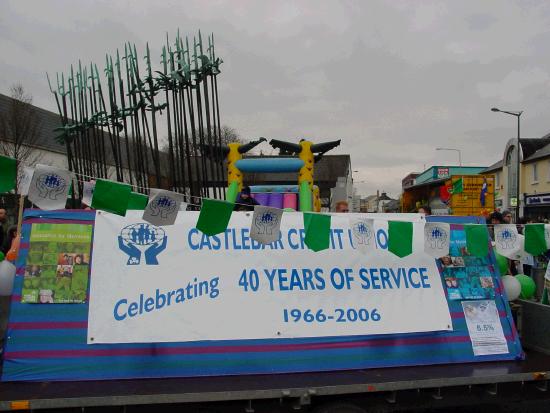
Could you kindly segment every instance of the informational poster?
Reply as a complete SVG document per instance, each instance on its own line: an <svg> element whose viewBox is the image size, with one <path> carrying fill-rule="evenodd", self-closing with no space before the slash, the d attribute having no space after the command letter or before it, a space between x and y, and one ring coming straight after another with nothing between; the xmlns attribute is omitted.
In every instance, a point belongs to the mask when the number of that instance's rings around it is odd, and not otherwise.
<svg viewBox="0 0 550 413"><path fill-rule="evenodd" d="M209 237L196 228L198 212L180 212L174 225L158 227L143 221L142 214L129 211L125 217L98 212L95 225L88 326L88 343L177 342L185 341L342 336L452 330L452 324L445 294L435 259L424 252L424 223L420 216L411 214L361 214L365 218L375 218L372 232L359 231L370 243L373 252L367 259L354 244L353 228L350 224L350 213L332 216L329 249L318 252L310 251L305 244L304 222L302 213L283 213L279 238L266 246L251 238L252 213L233 212L227 231ZM388 222L389 218L413 221L413 253L401 259L388 251Z"/></svg>
<svg viewBox="0 0 550 413"><path fill-rule="evenodd" d="M495 302L490 300L479 300L477 301L463 301L462 304L474 354L475 356L479 356L497 354L505 354L509 352L507 342L504 334Z"/></svg>
<svg viewBox="0 0 550 413"><path fill-rule="evenodd" d="M60 224L36 223L32 225L29 250L25 270L21 302L26 303L39 303L43 304L66 303L84 303L86 299L90 261L90 253L92 238L92 225L80 224Z"/></svg>
<svg viewBox="0 0 550 413"><path fill-rule="evenodd" d="M445 283L449 300L491 299L495 297L495 289L493 278L493 269L489 262L488 257L482 258L476 257L469 254L466 247L466 243L465 234L463 230L456 229L451 231L450 254L440 259L440 264Z"/></svg>
<svg viewBox="0 0 550 413"><path fill-rule="evenodd" d="M494 177L489 175L487 176L463 176L463 191L451 195L452 215L473 216L481 215L485 211L492 211L494 208ZM454 178L445 182L448 187L452 187L453 182L460 178Z"/></svg>

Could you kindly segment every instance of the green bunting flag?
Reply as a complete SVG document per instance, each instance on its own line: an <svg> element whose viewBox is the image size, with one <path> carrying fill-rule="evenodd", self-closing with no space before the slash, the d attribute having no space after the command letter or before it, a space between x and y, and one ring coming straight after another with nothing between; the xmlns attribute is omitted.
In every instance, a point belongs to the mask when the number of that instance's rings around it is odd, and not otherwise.
<svg viewBox="0 0 550 413"><path fill-rule="evenodd" d="M331 216L324 214L303 212L304 219L305 237L304 242L308 248L316 252L327 249L329 248L330 236Z"/></svg>
<svg viewBox="0 0 550 413"><path fill-rule="evenodd" d="M463 178L459 178L459 179L453 182L451 191L449 191L453 194L458 194L463 193Z"/></svg>
<svg viewBox="0 0 550 413"><path fill-rule="evenodd" d="M548 249L545 238L545 224L525 224L524 234L525 238L524 250L528 253L534 256L538 256L544 254Z"/></svg>
<svg viewBox="0 0 550 413"><path fill-rule="evenodd" d="M412 252L413 230L413 226L412 222L398 221L388 221L388 250L400 258L410 255Z"/></svg>
<svg viewBox="0 0 550 413"><path fill-rule="evenodd" d="M129 198L127 208L129 210L145 210L146 207L148 202L148 197L145 195L138 193L135 192L131 192Z"/></svg>
<svg viewBox="0 0 550 413"><path fill-rule="evenodd" d="M466 246L468 253L474 256L479 257L486 257L489 251L488 246L489 241L487 229L486 225L476 224L465 224L464 228L466 239Z"/></svg>
<svg viewBox="0 0 550 413"><path fill-rule="evenodd" d="M113 213L118 215L125 216L131 192L131 186L127 184L112 181L97 179L96 182L93 194L91 207L94 209L102 210Z"/></svg>
<svg viewBox="0 0 550 413"><path fill-rule="evenodd" d="M17 164L15 159L3 156L0 156L0 193L5 193L15 189L16 185L17 171Z"/></svg>
<svg viewBox="0 0 550 413"><path fill-rule="evenodd" d="M235 205L233 203L221 200L207 199L203 199L202 207L200 213L196 227L200 231L209 236L215 235L224 232L227 228L233 210Z"/></svg>

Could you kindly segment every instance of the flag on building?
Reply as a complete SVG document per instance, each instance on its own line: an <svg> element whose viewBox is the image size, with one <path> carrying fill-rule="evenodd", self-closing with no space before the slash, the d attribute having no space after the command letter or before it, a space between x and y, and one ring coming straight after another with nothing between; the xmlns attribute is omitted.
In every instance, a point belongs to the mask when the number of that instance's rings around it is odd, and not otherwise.
<svg viewBox="0 0 550 413"><path fill-rule="evenodd" d="M452 187L450 191L453 195L463 193L463 179L462 177L452 183Z"/></svg>
<svg viewBox="0 0 550 413"><path fill-rule="evenodd" d="M28 197L31 202L43 210L48 210L65 209L67 198L72 179L72 175L69 171L49 166L39 164L35 168L28 192Z"/></svg>
<svg viewBox="0 0 550 413"><path fill-rule="evenodd" d="M266 245L276 241L280 238L280 227L283 213L282 209L258 205L257 204L254 208L250 232L250 237L260 243Z"/></svg>

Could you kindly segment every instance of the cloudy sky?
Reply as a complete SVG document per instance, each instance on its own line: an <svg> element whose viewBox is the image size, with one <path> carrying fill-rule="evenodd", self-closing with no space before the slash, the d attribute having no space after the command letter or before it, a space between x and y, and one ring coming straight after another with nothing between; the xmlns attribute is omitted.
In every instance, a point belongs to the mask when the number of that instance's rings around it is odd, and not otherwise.
<svg viewBox="0 0 550 413"><path fill-rule="evenodd" d="M436 152L435 147L461 148L464 165L489 165L501 157L505 142L516 134L515 118L490 112L490 107L525 111L522 121L522 137L540 137L550 130L550 1L411 1L248 1L168 0L52 1L0 0L0 93L7 93L11 84L20 81L33 96L36 105L55 111L55 101L49 91L45 75L65 70L79 59L102 63L106 52L112 53L127 41L135 42L142 51L147 40L158 57L167 31L173 36L178 28L184 34L195 34L199 29L216 34L217 53L224 59L220 81L221 122L237 129L244 139L260 136L289 140L305 137L315 141L342 139L343 143L334 153L350 153L360 193L367 195L379 189L398 196L402 177L412 171L421 171L426 166L458 163L456 152ZM267 144L262 150L268 154L271 148Z"/></svg>

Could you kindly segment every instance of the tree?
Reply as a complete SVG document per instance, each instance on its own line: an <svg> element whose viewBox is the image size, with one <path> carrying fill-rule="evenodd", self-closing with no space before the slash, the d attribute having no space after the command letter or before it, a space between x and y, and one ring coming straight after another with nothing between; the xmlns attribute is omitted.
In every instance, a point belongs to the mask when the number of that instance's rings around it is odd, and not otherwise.
<svg viewBox="0 0 550 413"><path fill-rule="evenodd" d="M221 140L222 146L234 142L244 143L243 142L235 128L225 125L221 126ZM161 150L165 152L169 151L168 139L166 137L166 143L162 146ZM217 142L217 131L212 130L211 137L212 144L214 144L214 137L216 137L216 144ZM204 143L208 143L208 135L206 129L205 129L203 137ZM191 151L193 151L193 145L191 141L191 136L189 136L190 146ZM197 144L198 142L199 132L200 131L196 130ZM200 149L198 152L200 153Z"/></svg>
<svg viewBox="0 0 550 413"><path fill-rule="evenodd" d="M16 84L10 87L10 93L11 101L6 110L0 111L0 154L17 159L18 169L18 182L22 174L22 165L31 166L38 162L41 156L37 150L36 146L40 138L41 123L35 108L32 105L32 96L26 93L22 84Z"/></svg>

